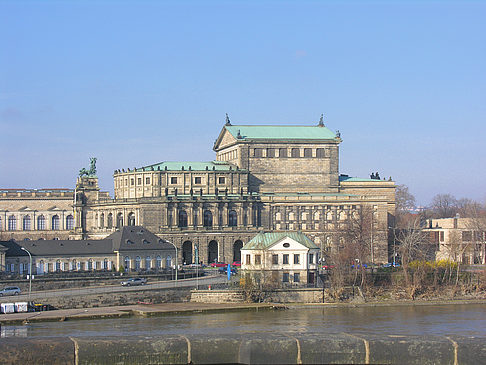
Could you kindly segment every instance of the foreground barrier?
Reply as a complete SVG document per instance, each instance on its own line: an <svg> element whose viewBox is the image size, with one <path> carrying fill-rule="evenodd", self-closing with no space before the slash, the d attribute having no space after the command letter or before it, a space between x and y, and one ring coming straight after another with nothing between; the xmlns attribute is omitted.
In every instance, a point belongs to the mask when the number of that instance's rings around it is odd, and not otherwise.
<svg viewBox="0 0 486 365"><path fill-rule="evenodd" d="M486 364L486 342L484 338L477 337L409 336L376 336L353 334L294 334L256 333L240 335L216 335L186 336L182 335L117 337L109 339L102 337L47 338L43 339L15 338L0 338L1 363L76 364L201 364L224 363L259 364L410 364Z"/></svg>

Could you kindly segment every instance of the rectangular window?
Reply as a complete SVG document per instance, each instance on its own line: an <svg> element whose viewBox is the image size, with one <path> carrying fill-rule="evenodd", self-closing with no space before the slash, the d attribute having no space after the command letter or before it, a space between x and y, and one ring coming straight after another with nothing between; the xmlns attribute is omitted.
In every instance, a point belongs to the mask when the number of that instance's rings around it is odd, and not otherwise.
<svg viewBox="0 0 486 365"><path fill-rule="evenodd" d="M138 178L138 185L142 185L142 178Z"/></svg>
<svg viewBox="0 0 486 365"><path fill-rule="evenodd" d="M300 254L294 254L294 264L300 264Z"/></svg>
<svg viewBox="0 0 486 365"><path fill-rule="evenodd" d="M283 273L283 281L284 283L288 283L289 281L289 273Z"/></svg>
<svg viewBox="0 0 486 365"><path fill-rule="evenodd" d="M440 241L443 242L444 240L444 231L440 231Z"/></svg>
<svg viewBox="0 0 486 365"><path fill-rule="evenodd" d="M275 156L275 149L273 148L268 148L267 151L267 158L274 158Z"/></svg>
<svg viewBox="0 0 486 365"><path fill-rule="evenodd" d="M150 178L148 177L146 177L145 181L146 185L149 185L150 183Z"/></svg>
<svg viewBox="0 0 486 365"><path fill-rule="evenodd" d="M221 184L225 184L225 177L219 177L218 179L218 183Z"/></svg>
<svg viewBox="0 0 486 365"><path fill-rule="evenodd" d="M276 255L272 255L272 264L277 265L278 263L278 254L274 254Z"/></svg>
<svg viewBox="0 0 486 365"><path fill-rule="evenodd" d="M312 156L312 149L308 148L304 148L304 157L309 158L313 157Z"/></svg>
<svg viewBox="0 0 486 365"><path fill-rule="evenodd" d="M467 242L472 240L472 232L468 231L463 231L462 234L462 241L466 241Z"/></svg>
<svg viewBox="0 0 486 365"><path fill-rule="evenodd" d="M312 264L314 263L314 254L310 253L312 254L309 254L309 263Z"/></svg>
<svg viewBox="0 0 486 365"><path fill-rule="evenodd" d="M261 158L262 156L262 148L255 148L254 151L254 157L257 158Z"/></svg>
<svg viewBox="0 0 486 365"><path fill-rule="evenodd" d="M289 254L283 254L283 264L289 264Z"/></svg>
<svg viewBox="0 0 486 365"><path fill-rule="evenodd" d="M131 186L133 186L135 183L135 179L133 178L131 178L130 181Z"/></svg>
<svg viewBox="0 0 486 365"><path fill-rule="evenodd" d="M173 184L177 184L177 177L171 177L170 179L170 183Z"/></svg>
<svg viewBox="0 0 486 365"><path fill-rule="evenodd" d="M202 184L202 178L200 177L195 177L194 180L194 184Z"/></svg>
<svg viewBox="0 0 486 365"><path fill-rule="evenodd" d="M125 179L125 186L128 186L128 179Z"/></svg>
<svg viewBox="0 0 486 365"><path fill-rule="evenodd" d="M250 256L248 253L246 256L246 264L249 265L251 264Z"/></svg>
<svg viewBox="0 0 486 365"><path fill-rule="evenodd" d="M255 255L255 265L261 265L261 255Z"/></svg>
<svg viewBox="0 0 486 365"><path fill-rule="evenodd" d="M300 281L300 273L294 273L294 280L292 280L296 283L299 283Z"/></svg>
<svg viewBox="0 0 486 365"><path fill-rule="evenodd" d="M279 151L279 157L284 158L288 157L287 149L285 148L280 148Z"/></svg>

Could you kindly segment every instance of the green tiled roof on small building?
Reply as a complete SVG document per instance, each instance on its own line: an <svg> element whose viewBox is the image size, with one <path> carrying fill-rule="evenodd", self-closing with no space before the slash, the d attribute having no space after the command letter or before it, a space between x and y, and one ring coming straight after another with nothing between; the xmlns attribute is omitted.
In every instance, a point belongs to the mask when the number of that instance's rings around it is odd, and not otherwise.
<svg viewBox="0 0 486 365"><path fill-rule="evenodd" d="M287 237L288 237L298 242L308 248L313 249L317 249L319 248L314 242L301 232L260 232L252 239L242 247L242 250L260 250L265 249L271 246L275 243Z"/></svg>
<svg viewBox="0 0 486 365"><path fill-rule="evenodd" d="M237 125L226 125L225 128L233 137L240 140L251 139L274 139L297 140L335 140L339 138L329 128L322 126L284 126L280 125L270 126L259 126Z"/></svg>
<svg viewBox="0 0 486 365"><path fill-rule="evenodd" d="M180 171L182 170L203 171L209 170L222 171L237 170L236 166L224 161L197 162L190 162L184 161L178 162L169 162L162 162L155 164L135 169L139 172L157 170Z"/></svg>

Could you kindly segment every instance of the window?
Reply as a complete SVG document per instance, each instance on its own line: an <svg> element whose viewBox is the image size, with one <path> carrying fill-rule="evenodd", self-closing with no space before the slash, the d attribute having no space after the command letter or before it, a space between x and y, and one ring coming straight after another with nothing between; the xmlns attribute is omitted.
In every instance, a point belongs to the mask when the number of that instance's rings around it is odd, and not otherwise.
<svg viewBox="0 0 486 365"><path fill-rule="evenodd" d="M236 211L232 210L229 212L228 219L228 225L231 227L236 227L237 225L237 215Z"/></svg>
<svg viewBox="0 0 486 365"><path fill-rule="evenodd" d="M292 148L291 151L291 157L294 158L299 158L300 156L300 149L296 148Z"/></svg>
<svg viewBox="0 0 486 365"><path fill-rule="evenodd" d="M325 156L325 150L322 148L317 148L316 151L316 157L319 158L324 158Z"/></svg>
<svg viewBox="0 0 486 365"><path fill-rule="evenodd" d="M255 265L261 265L261 255L255 255Z"/></svg>
<svg viewBox="0 0 486 365"><path fill-rule="evenodd" d="M108 215L107 222L107 226L108 228L112 228L113 226L113 217L112 213L109 213Z"/></svg>
<svg viewBox="0 0 486 365"><path fill-rule="evenodd" d="M195 177L194 180L194 184L202 184L202 178L200 177Z"/></svg>
<svg viewBox="0 0 486 365"><path fill-rule="evenodd" d="M294 254L294 264L300 264L300 254Z"/></svg>
<svg viewBox="0 0 486 365"><path fill-rule="evenodd" d="M267 157L270 158L274 158L275 156L275 149L273 148L268 148L267 151Z"/></svg>
<svg viewBox="0 0 486 365"><path fill-rule="evenodd" d="M207 210L204 211L203 220L203 226L206 227L212 227L213 223L213 220L211 211Z"/></svg>
<svg viewBox="0 0 486 365"><path fill-rule="evenodd" d="M139 256L137 256L135 260L135 268L137 271L140 270L141 266L141 257Z"/></svg>
<svg viewBox="0 0 486 365"><path fill-rule="evenodd" d="M68 215L66 218L66 228L67 230L71 230L74 229L74 218L72 215ZM105 215L101 214L100 223L101 223L101 227L103 227L104 216Z"/></svg>
<svg viewBox="0 0 486 365"><path fill-rule="evenodd" d="M277 265L278 263L278 254L274 254L273 256L272 254L272 264Z"/></svg>
<svg viewBox="0 0 486 365"><path fill-rule="evenodd" d="M219 177L218 180L218 184L225 184L225 177Z"/></svg>
<svg viewBox="0 0 486 365"><path fill-rule="evenodd" d="M8 230L11 231L16 230L16 220L15 216L11 215L8 219Z"/></svg>
<svg viewBox="0 0 486 365"><path fill-rule="evenodd" d="M131 178L130 181L131 186L133 186L135 183L135 179L133 178Z"/></svg>
<svg viewBox="0 0 486 365"><path fill-rule="evenodd" d="M180 210L178 216L178 227L187 227L188 225L187 214L184 210Z"/></svg>
<svg viewBox="0 0 486 365"><path fill-rule="evenodd" d="M117 228L119 228L123 227L123 214L121 213L120 212L117 216Z"/></svg>
<svg viewBox="0 0 486 365"><path fill-rule="evenodd" d="M146 270L151 269L151 262L152 260L150 256L146 256L145 263L145 268L148 269Z"/></svg>
<svg viewBox="0 0 486 365"><path fill-rule="evenodd" d="M0 216L0 231L2 228L2 219Z"/></svg>
<svg viewBox="0 0 486 365"><path fill-rule="evenodd" d="M307 158L311 158L312 156L312 149L308 148L304 148L304 157Z"/></svg>
<svg viewBox="0 0 486 365"><path fill-rule="evenodd" d="M444 231L440 231L440 241L444 241Z"/></svg>
<svg viewBox="0 0 486 365"><path fill-rule="evenodd" d="M299 283L300 281L300 273L294 273L294 278L293 280L295 283Z"/></svg>
<svg viewBox="0 0 486 365"><path fill-rule="evenodd" d="M150 183L150 177L146 177L145 182L146 185L149 185Z"/></svg>
<svg viewBox="0 0 486 365"><path fill-rule="evenodd" d="M472 241L472 232L468 231L463 231L462 234L462 241Z"/></svg>
<svg viewBox="0 0 486 365"><path fill-rule="evenodd" d="M171 177L170 179L170 183L173 184L177 184L177 177Z"/></svg>
<svg viewBox="0 0 486 365"><path fill-rule="evenodd" d="M262 156L262 150L263 152L262 148L255 148L254 151L254 157L257 158L261 158Z"/></svg>
<svg viewBox="0 0 486 365"><path fill-rule="evenodd" d="M314 263L314 254L310 253L309 256L309 263L312 264Z"/></svg>
<svg viewBox="0 0 486 365"><path fill-rule="evenodd" d="M248 253L246 256L246 264L249 265L251 264L250 256Z"/></svg>
<svg viewBox="0 0 486 365"><path fill-rule="evenodd" d="M283 281L284 283L288 283L289 281L289 273L283 273Z"/></svg>
<svg viewBox="0 0 486 365"><path fill-rule="evenodd" d="M279 157L283 158L287 158L288 157L288 153L286 148L280 148L279 151Z"/></svg>
<svg viewBox="0 0 486 365"><path fill-rule="evenodd" d="M39 215L37 219L37 229L40 230L44 230L46 229L45 224L45 217L43 215Z"/></svg>
<svg viewBox="0 0 486 365"><path fill-rule="evenodd" d="M60 220L58 215L54 215L51 220L51 224L52 230L59 230L60 228Z"/></svg>
<svg viewBox="0 0 486 365"><path fill-rule="evenodd" d="M125 186L128 186L128 179L125 179Z"/></svg>
<svg viewBox="0 0 486 365"><path fill-rule="evenodd" d="M134 243L134 242L130 240L128 240L125 242L129 245L135 244Z"/></svg>
<svg viewBox="0 0 486 365"><path fill-rule="evenodd" d="M149 241L145 239L141 242L144 244L150 244L150 241Z"/></svg>
<svg viewBox="0 0 486 365"><path fill-rule="evenodd" d="M283 254L283 264L289 264L289 254Z"/></svg>
<svg viewBox="0 0 486 365"><path fill-rule="evenodd" d="M142 178L138 178L137 180L137 184L140 185L142 185Z"/></svg>
<svg viewBox="0 0 486 365"><path fill-rule="evenodd" d="M132 211L130 214L129 212L128 219L128 225L131 226L135 226L136 224L135 219L135 215Z"/></svg>
<svg viewBox="0 0 486 365"><path fill-rule="evenodd" d="M124 262L125 270L129 270L130 268L130 259L127 255L124 259Z"/></svg>
<svg viewBox="0 0 486 365"><path fill-rule="evenodd" d="M159 254L156 258L156 268L159 269L161 268L162 264L162 259L160 255ZM169 264L169 260L170 256L167 256L167 261L168 267L172 265Z"/></svg>
<svg viewBox="0 0 486 365"><path fill-rule="evenodd" d="M23 230L26 231L31 230L31 219L28 215L23 218Z"/></svg>

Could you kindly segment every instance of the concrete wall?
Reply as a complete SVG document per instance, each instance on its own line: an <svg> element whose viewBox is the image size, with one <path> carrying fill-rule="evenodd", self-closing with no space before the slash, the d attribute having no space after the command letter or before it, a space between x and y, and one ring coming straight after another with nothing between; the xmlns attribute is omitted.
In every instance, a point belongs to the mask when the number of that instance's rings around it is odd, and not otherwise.
<svg viewBox="0 0 486 365"><path fill-rule="evenodd" d="M137 336L108 338L93 337L31 338L4 338L0 343L0 353L2 353L2 363L12 363L88 364L180 364L192 363L196 364L223 363L260 364L282 363L289 364L319 364L323 363L346 364L484 364L486 360L486 346L483 338L452 336L380 336L356 334L327 334L250 333L219 336L215 335L186 335Z"/></svg>

